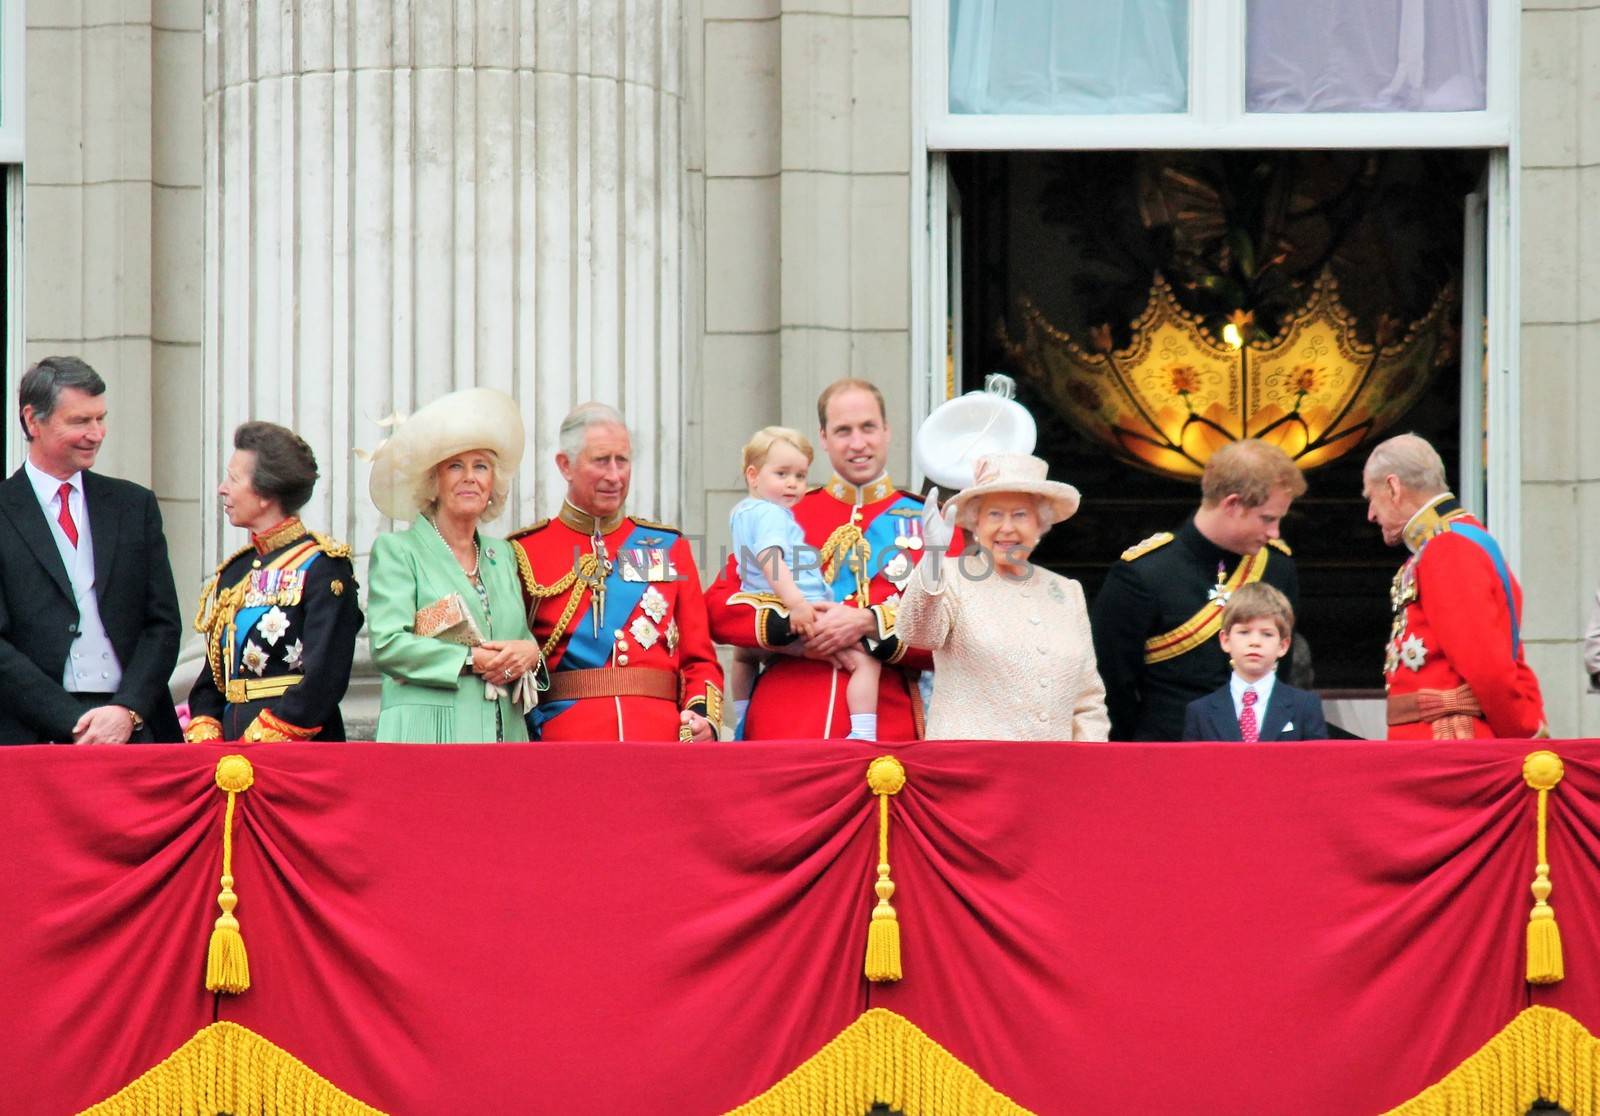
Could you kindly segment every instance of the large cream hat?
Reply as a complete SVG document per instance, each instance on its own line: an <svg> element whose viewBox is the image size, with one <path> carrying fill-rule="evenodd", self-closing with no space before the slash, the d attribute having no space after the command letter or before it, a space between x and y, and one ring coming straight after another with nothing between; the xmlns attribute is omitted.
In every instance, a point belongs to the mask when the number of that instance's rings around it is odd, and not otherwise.
<svg viewBox="0 0 1600 1116"><path fill-rule="evenodd" d="M974 468L979 458L993 454L1032 454L1038 436L1035 422L1028 410L1014 399L1015 382L1000 373L986 376L985 388L949 400L933 410L920 426L914 442L915 459L923 474L947 490L958 490L974 484Z"/></svg>
<svg viewBox="0 0 1600 1116"><path fill-rule="evenodd" d="M956 520L960 521L963 511L987 495L995 493L1019 493L1036 495L1047 499L1051 509L1051 523L1058 523L1072 516L1079 508L1080 496L1076 488L1068 484L1047 479L1048 465L1042 458L1027 454L994 454L979 459L975 471L975 483L955 495L950 501Z"/></svg>
<svg viewBox="0 0 1600 1116"><path fill-rule="evenodd" d="M479 387L456 391L433 400L407 419L392 420L393 432L372 454L369 490L372 501L383 514L395 520L414 520L420 512L418 500L424 475L440 462L470 450L485 450L496 454L499 474L510 477L518 470L525 446L525 433L517 401L500 391Z"/></svg>

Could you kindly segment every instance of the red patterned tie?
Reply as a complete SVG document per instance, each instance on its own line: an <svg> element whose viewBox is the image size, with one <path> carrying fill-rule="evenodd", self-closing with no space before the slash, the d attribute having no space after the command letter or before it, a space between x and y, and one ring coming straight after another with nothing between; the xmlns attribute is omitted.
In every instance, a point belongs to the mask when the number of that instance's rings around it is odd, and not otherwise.
<svg viewBox="0 0 1600 1116"><path fill-rule="evenodd" d="M1243 741L1252 743L1259 742L1259 732L1257 719L1254 707L1259 699L1258 693L1252 689L1246 689L1242 695L1242 710L1240 716L1240 728Z"/></svg>
<svg viewBox="0 0 1600 1116"><path fill-rule="evenodd" d="M70 496L74 487L69 483L62 483L59 490L60 504L60 511L58 522L64 534L75 549L78 544L78 530L70 510Z"/></svg>

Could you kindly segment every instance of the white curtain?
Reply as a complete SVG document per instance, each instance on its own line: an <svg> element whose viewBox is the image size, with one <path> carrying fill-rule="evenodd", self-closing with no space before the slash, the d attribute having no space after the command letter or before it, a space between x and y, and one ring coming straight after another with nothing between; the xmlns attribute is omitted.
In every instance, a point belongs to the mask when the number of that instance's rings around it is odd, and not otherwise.
<svg viewBox="0 0 1600 1116"><path fill-rule="evenodd" d="M1247 11L1247 110L1253 112L1436 112L1482 110L1486 102L1487 0L1249 0Z"/></svg>
<svg viewBox="0 0 1600 1116"><path fill-rule="evenodd" d="M1088 114L1175 113L1187 110L1188 0L951 0L950 109L956 113L995 114Z"/></svg>

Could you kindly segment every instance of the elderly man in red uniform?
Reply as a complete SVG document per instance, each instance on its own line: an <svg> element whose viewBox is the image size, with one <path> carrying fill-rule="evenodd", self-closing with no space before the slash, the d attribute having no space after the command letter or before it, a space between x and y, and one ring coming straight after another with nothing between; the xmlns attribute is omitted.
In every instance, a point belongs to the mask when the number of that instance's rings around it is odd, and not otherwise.
<svg viewBox="0 0 1600 1116"><path fill-rule="evenodd" d="M589 403L577 407L561 424L556 462L569 487L559 515L512 534L532 630L551 673L551 686L529 718L530 735L540 740L711 740L720 721L722 676L710 636L703 593L690 546L677 529L629 516L624 510L631 478L631 437L620 413L605 404Z"/></svg>
<svg viewBox="0 0 1600 1116"><path fill-rule="evenodd" d="M1369 501L1368 519L1380 527L1387 545L1405 545L1412 554L1395 577L1391 590L1394 618L1384 666L1390 739L1526 738L1548 735L1538 681L1525 659L1520 634L1521 591L1494 539L1447 489L1443 462L1430 444L1415 434L1405 434L1384 441L1373 450L1363 471L1363 495Z"/></svg>
<svg viewBox="0 0 1600 1116"><path fill-rule="evenodd" d="M851 728L844 679L832 656L866 639L869 650L886 665L880 676L876 737L881 740L912 740L922 736L923 714L917 680L919 672L932 666L930 653L902 645L894 634L895 607L921 549L921 498L896 489L885 470L890 434L881 392L867 380L843 379L825 389L818 400L819 440L835 472L827 483L805 494L792 509L835 600L818 605L817 631L805 642L795 640L780 602L741 593L737 554L706 593L713 634L720 643L779 650L760 675L743 721L745 739L844 737Z"/></svg>

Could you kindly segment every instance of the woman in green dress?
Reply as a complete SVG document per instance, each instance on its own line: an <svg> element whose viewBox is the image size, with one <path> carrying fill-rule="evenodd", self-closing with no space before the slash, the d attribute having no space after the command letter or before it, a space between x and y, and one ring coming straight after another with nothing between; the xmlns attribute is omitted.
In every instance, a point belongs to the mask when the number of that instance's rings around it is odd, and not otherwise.
<svg viewBox="0 0 1600 1116"><path fill-rule="evenodd" d="M523 453L524 433L516 401L492 389L473 388L439 398L402 423L373 455L370 493L379 510L394 520L412 520L410 528L378 536L370 558L368 627L373 660L384 676L376 738L386 742L443 743L528 740L524 717L542 661L526 622L514 550L506 541L479 533L478 524L498 516ZM462 610L471 623L456 623L448 636L417 635L418 612L435 614ZM471 647L456 639L482 639Z"/></svg>

